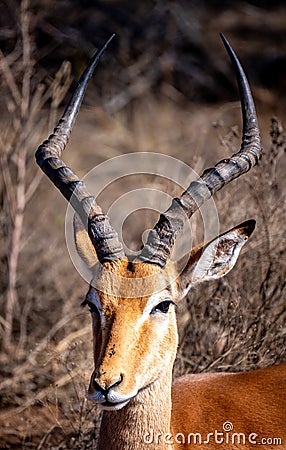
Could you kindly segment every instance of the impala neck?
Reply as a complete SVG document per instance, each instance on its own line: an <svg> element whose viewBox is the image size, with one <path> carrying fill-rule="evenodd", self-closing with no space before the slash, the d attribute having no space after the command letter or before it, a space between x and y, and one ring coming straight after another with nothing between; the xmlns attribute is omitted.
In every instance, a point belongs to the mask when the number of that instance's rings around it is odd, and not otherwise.
<svg viewBox="0 0 286 450"><path fill-rule="evenodd" d="M101 424L98 450L165 450L170 449L170 445L164 442L164 436L170 432L171 404L171 390L172 378L170 372L149 386L143 390L121 410L108 412L104 410Z"/></svg>

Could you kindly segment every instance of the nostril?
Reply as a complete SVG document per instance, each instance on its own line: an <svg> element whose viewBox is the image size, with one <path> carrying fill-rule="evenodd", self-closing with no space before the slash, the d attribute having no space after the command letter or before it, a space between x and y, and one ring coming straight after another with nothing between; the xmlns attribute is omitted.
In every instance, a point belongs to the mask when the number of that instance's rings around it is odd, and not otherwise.
<svg viewBox="0 0 286 450"><path fill-rule="evenodd" d="M112 388L118 386L123 380L123 376L121 373L120 376L118 380L111 386L110 385L110 389L112 386Z"/></svg>
<svg viewBox="0 0 286 450"><path fill-rule="evenodd" d="M108 390L109 389L104 389L98 382L96 378L93 378L93 385L95 389L103 394L106 394Z"/></svg>
<svg viewBox="0 0 286 450"><path fill-rule="evenodd" d="M111 388L114 388L118 386L123 380L123 376L121 373L120 375L116 382L114 382L111 379L109 383L106 383L106 387L104 389L102 386L99 382L99 380L95 377L94 377L92 382L95 389L105 395L106 395Z"/></svg>

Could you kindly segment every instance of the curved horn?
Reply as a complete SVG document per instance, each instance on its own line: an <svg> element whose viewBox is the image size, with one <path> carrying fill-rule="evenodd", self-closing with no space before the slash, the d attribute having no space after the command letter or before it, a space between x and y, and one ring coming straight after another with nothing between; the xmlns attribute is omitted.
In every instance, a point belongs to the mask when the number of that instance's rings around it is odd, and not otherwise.
<svg viewBox="0 0 286 450"><path fill-rule="evenodd" d="M262 155L262 149L260 139L258 123L254 104L249 85L246 76L236 55L228 42L222 33L220 35L234 67L240 94L243 124L242 142L240 150L229 159L225 159L219 162L212 168L205 170L199 179L191 183L185 192L178 198L174 198L171 205L167 211L163 213L154 228L149 234L147 241L138 259L154 264L156 264L163 268L170 255L177 234L181 231L186 220L192 216L197 209L205 202L217 191L231 181L250 170L258 162Z"/></svg>
<svg viewBox="0 0 286 450"><path fill-rule="evenodd" d="M68 142L72 128L78 113L89 80L100 58L108 45L115 35L112 35L110 39L105 43L101 49L96 52L86 69L82 74L63 114L52 134L49 137L38 149L35 154L37 163L43 171L51 180L64 196L71 204L80 217L87 228L89 236L96 251L100 262L111 261L125 257L123 247L119 240L117 234L110 225L108 217L105 215L95 201L95 197L90 194L84 184L60 158L62 152L65 148Z"/></svg>

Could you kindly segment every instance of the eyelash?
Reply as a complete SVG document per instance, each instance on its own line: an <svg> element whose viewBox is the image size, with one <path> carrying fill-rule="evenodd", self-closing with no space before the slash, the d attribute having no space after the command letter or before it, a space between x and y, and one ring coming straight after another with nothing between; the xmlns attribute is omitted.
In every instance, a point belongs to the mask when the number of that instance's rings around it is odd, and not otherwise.
<svg viewBox="0 0 286 450"><path fill-rule="evenodd" d="M172 304L175 305L175 303L171 300L166 300L161 302L152 309L150 314L152 315L157 313L159 312L164 314L168 313L170 305Z"/></svg>
<svg viewBox="0 0 286 450"><path fill-rule="evenodd" d="M157 313L160 313L167 314L169 310L170 305L172 304L176 306L176 304L171 300L166 300L161 302L152 309L150 314L153 315ZM97 308L93 303L88 301L89 300L85 300L82 304L82 306L88 306L90 313L98 313L98 309Z"/></svg>

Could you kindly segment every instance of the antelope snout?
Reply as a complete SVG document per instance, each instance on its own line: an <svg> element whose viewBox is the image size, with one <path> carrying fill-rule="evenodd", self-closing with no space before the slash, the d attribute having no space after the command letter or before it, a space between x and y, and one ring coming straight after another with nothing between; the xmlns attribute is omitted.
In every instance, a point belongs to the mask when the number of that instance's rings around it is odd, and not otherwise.
<svg viewBox="0 0 286 450"><path fill-rule="evenodd" d="M122 383L124 379L123 373L119 375L110 377L104 376L105 375L100 376L95 373L92 377L91 380L88 393L88 398L96 402L102 409L109 410L115 410L120 409L127 404L134 395L128 395L121 393L117 390Z"/></svg>
<svg viewBox="0 0 286 450"><path fill-rule="evenodd" d="M106 397L111 389L114 389L122 383L123 379L123 375L121 374L117 376L110 378L106 377L106 378L102 380L102 377L97 377L95 374L92 378L92 383L95 390L100 392Z"/></svg>

